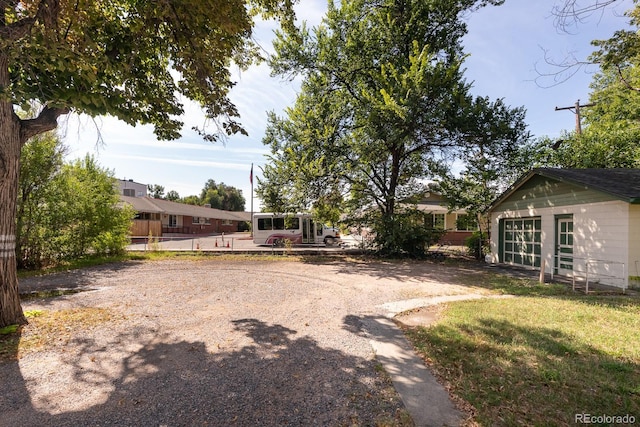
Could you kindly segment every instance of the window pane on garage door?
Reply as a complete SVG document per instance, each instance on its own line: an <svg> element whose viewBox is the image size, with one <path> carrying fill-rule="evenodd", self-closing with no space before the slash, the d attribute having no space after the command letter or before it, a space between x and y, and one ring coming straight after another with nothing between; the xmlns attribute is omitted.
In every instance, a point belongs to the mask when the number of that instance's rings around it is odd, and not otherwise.
<svg viewBox="0 0 640 427"><path fill-rule="evenodd" d="M524 218L520 219L504 219L503 250L503 259L505 263L527 266L539 267L541 263L541 222L540 218Z"/></svg>

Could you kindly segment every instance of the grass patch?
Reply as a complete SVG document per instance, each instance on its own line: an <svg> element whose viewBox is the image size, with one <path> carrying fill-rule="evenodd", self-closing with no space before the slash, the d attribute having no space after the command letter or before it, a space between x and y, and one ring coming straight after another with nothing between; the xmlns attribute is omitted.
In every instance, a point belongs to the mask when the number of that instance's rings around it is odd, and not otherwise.
<svg viewBox="0 0 640 427"><path fill-rule="evenodd" d="M198 261L203 260L209 261L216 260L228 262L231 261L288 261L301 261L304 256L290 255L285 255L277 253L272 254L258 253L236 253L192 251L149 251L147 252L129 252L129 259L135 261L154 261L172 259L181 259Z"/></svg>
<svg viewBox="0 0 640 427"><path fill-rule="evenodd" d="M84 308L49 311L34 310L25 312L30 324L19 327L15 332L0 336L0 363L18 359L27 353L44 349L48 347L59 345L65 345L74 337L80 333L97 327L120 318L110 310L102 308L85 307Z"/></svg>
<svg viewBox="0 0 640 427"><path fill-rule="evenodd" d="M549 298L541 295L509 299L489 299L454 303L447 306L441 319L434 326L406 329L406 334L417 350L444 381L450 384L452 392L475 408L474 420L482 425L574 425L574 414L581 413L619 415L640 414L640 300L627 297L592 297L580 296Z"/></svg>
<svg viewBox="0 0 640 427"><path fill-rule="evenodd" d="M26 301L38 299L45 299L57 297L66 295L70 295L82 292L85 290L69 289L55 289L53 290L42 290L33 292L25 293L21 293L20 296L21 301Z"/></svg>
<svg viewBox="0 0 640 427"><path fill-rule="evenodd" d="M85 268L99 265L127 261L135 259L130 254L124 253L126 254L111 256L100 256L86 257L81 259L61 262L55 265L36 270L18 270L18 277L21 278L31 277L72 270Z"/></svg>
<svg viewBox="0 0 640 427"><path fill-rule="evenodd" d="M462 273L456 276L459 283L470 286L489 290L495 293L522 296L568 296L574 294L571 288L567 285L556 283L541 283L538 281L526 278L508 276L508 275L491 272L476 272Z"/></svg>
<svg viewBox="0 0 640 427"><path fill-rule="evenodd" d="M90 257L61 263L55 266L45 268L37 270L18 270L18 278L24 278L38 276L54 273L62 272L113 263L132 261L156 261L172 259L197 261L204 260L216 260L228 262L233 261L285 261L289 262L302 261L304 256L273 254L243 254L207 252L167 251L147 251L145 252L129 252L125 254L116 256Z"/></svg>

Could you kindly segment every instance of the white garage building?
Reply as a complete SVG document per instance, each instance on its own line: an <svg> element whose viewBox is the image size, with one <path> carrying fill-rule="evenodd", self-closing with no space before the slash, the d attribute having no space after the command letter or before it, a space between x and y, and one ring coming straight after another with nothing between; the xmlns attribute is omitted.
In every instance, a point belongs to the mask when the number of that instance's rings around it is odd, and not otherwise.
<svg viewBox="0 0 640 427"><path fill-rule="evenodd" d="M544 268L547 274L571 277L582 284L599 283L625 289L640 276L640 169L560 169L542 168L535 169L520 179L499 197L489 209L491 220L490 254L487 258L488 262L528 267L534 269Z"/></svg>

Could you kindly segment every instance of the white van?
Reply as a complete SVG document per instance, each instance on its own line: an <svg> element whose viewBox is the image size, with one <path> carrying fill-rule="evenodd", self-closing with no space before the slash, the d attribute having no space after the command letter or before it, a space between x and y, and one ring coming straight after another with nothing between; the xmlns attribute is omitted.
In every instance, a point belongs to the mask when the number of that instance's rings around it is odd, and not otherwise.
<svg viewBox="0 0 640 427"><path fill-rule="evenodd" d="M286 214L264 213L257 213L253 215L253 240L255 244L261 245L282 246L285 241L289 241L293 244L324 244L328 246L332 246L340 242L340 234L338 230L317 222L313 218L310 214Z"/></svg>

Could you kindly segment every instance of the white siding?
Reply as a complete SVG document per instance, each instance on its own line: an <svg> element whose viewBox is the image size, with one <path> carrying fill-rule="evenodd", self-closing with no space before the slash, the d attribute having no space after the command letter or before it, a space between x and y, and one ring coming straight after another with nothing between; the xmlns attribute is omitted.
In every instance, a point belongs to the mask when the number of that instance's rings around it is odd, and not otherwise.
<svg viewBox="0 0 640 427"><path fill-rule="evenodd" d="M640 205L630 205L629 214L629 258L628 262L629 266L628 273L632 276L640 277Z"/></svg>
<svg viewBox="0 0 640 427"><path fill-rule="evenodd" d="M630 230L629 214L631 205L622 201L610 201L568 206L533 208L510 211L494 211L491 216L491 253L488 259L492 262L498 262L500 250L499 245L499 228L500 220L506 218L517 218L537 216L541 217L542 239L541 255L546 265L546 272L552 272L554 264L555 246L555 220L557 215L573 215L575 271L577 275L584 275L586 259L599 261L589 265L589 269L598 268L602 274L615 275L618 281L622 280L626 286L627 279L624 270L628 270L630 259L629 247L631 236L640 236L640 209L634 209L633 214L637 219ZM635 259L640 258L640 237L635 237Z"/></svg>

